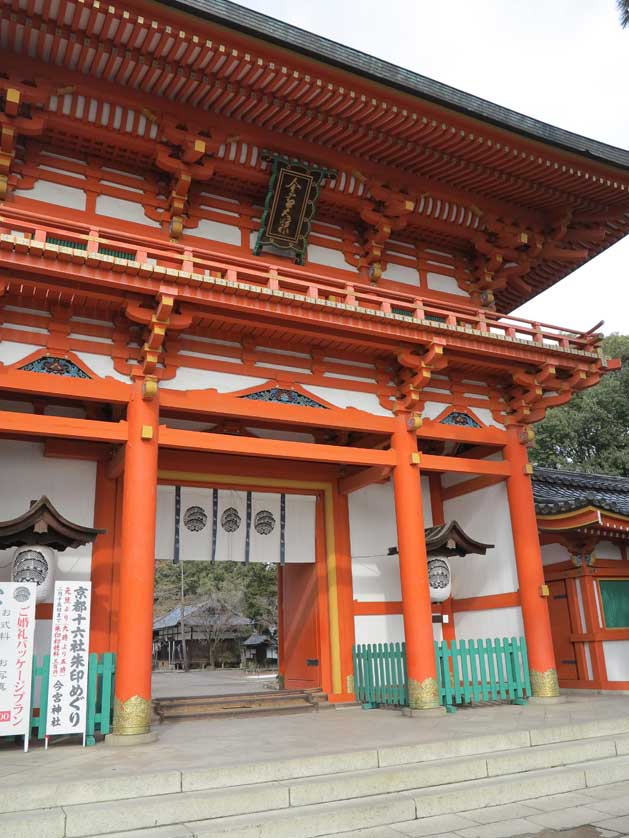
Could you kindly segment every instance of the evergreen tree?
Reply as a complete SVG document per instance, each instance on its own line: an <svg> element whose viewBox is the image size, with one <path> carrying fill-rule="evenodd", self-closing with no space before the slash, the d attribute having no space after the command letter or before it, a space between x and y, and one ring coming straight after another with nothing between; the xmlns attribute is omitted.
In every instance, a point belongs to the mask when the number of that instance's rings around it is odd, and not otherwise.
<svg viewBox="0 0 629 838"><path fill-rule="evenodd" d="M620 370L606 374L597 386L576 394L568 404L548 411L546 418L536 426L536 444L531 453L532 462L537 465L584 472L629 476L629 336L613 334L603 340L603 351L608 358L621 358L622 366Z"/></svg>

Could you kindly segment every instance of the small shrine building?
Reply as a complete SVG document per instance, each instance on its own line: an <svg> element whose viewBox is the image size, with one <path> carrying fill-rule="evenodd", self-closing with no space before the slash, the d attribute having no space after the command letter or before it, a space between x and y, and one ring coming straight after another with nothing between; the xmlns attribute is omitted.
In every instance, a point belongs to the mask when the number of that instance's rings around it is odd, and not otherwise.
<svg viewBox="0 0 629 838"><path fill-rule="evenodd" d="M45 495L66 519L105 532L57 558L58 579L92 579L91 652L117 652L114 732L143 735L150 727L154 559L276 562L279 567L279 663L286 685L320 686L334 702L353 701L353 644L405 641L411 708L430 709L438 704L433 640L525 635L535 697L558 696L558 665L553 644L553 586L564 583L592 616L591 579L605 564L588 564L590 541L578 538L571 556L546 565L546 550L572 549L535 504L528 455L534 422L615 367L601 355L599 333L516 318L511 312L620 239L629 230L629 152L556 128L225 1L6 0L0 18L0 521L23 515L31 499ZM454 522L487 552L450 557L451 596L431 602L425 530ZM578 675L565 671L564 682L607 686L614 668L601 666L602 629L587 625L575 643ZM38 652L46 651L51 607L39 604ZM0 579L10 578L11 552L1 553ZM543 527L544 563L537 533Z"/></svg>

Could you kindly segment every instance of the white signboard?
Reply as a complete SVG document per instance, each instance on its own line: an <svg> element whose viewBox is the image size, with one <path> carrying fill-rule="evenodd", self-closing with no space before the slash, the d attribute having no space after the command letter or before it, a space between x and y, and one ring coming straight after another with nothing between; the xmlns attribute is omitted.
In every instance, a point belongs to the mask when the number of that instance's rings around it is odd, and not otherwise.
<svg viewBox="0 0 629 838"><path fill-rule="evenodd" d="M53 619L50 658L50 670L47 715L46 736L77 733L83 734L85 741L87 705L91 582L57 581L55 585L53 604Z"/></svg>
<svg viewBox="0 0 629 838"><path fill-rule="evenodd" d="M27 751L29 737L33 644L34 640L36 585L32 583L0 582L0 736L24 735L24 747Z"/></svg>

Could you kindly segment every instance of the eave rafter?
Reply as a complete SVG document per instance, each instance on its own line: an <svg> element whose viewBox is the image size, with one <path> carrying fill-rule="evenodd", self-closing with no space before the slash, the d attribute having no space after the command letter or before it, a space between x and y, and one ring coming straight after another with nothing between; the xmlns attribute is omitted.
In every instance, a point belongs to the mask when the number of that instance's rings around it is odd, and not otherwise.
<svg viewBox="0 0 629 838"><path fill-rule="evenodd" d="M504 175L514 176L528 192L527 202L545 189L565 188L599 197L619 186L600 165L562 154L524 138L483 127L461 115L391 89L384 91L353 75L317 64L297 54L284 52L280 59L272 46L199 20L186 19L187 29L181 29L181 17L165 7L159 7L159 17L151 18L123 6L100 6L93 0L77 5L61 0L60 4L44 4L37 15L31 5L24 9L19 0L4 0L11 10L7 47L62 64L69 61L83 73L102 76L128 86L243 122L256 120L279 132L301 136L315 143L323 139L354 154L369 152L394 164L403 158L406 169L417 164L421 170L450 168L458 160L464 163L464 172L453 172L454 182L485 183L488 188L504 189ZM31 39L23 38L25 28Z"/></svg>
<svg viewBox="0 0 629 838"><path fill-rule="evenodd" d="M54 93L55 109L46 112L46 134L68 143L67 120L73 120L72 134L88 149L94 127L85 123L89 113L78 102L90 100L93 112L99 114L98 131L108 133L108 146L118 147L126 160L138 155L171 177L168 213L159 216L174 237L182 234L190 208L190 189L193 181L203 182L216 175L243 180L266 179L259 160L252 166L242 155L247 143L263 143L299 157L337 166L341 159L348 173L322 195L322 206L351 207L364 231L362 253L349 259L375 279L381 270L381 252L389 228L403 239L413 240L420 231L429 239L433 232L449 236L477 263L468 280L476 304L491 305L497 294L503 311L556 281L572 268L620 237L629 227L629 213L619 206L612 225L602 221L609 218L609 207L583 193L573 194L557 189L543 210L537 200L507 189L499 202L484 181L470 190L463 174L476 163L451 162L456 178L447 178L448 166L430 171L423 167L421 176L409 174L408 154L404 158L404 190L396 185L402 174L391 167L391 177L383 180L382 159L377 164L361 158L359 174L356 169L357 157L345 151L331 148L317 144L305 133L277 134L272 121L264 120L264 127L234 118L234 114L197 115L205 126L210 119L210 131L187 126L191 109L181 106L178 97L166 103L166 111L158 112L164 98L143 96L150 105L138 110L137 92L125 97L126 86L93 78L87 86L82 75L59 67L57 74L65 86ZM381 200L349 193L350 174L397 195L403 194L403 212ZM527 246L510 247L497 240L491 227L497 223L520 232ZM565 229L565 246L552 247L567 206L575 221ZM35 77L45 77L46 64L36 59L27 61ZM8 57L13 79L24 76L24 63ZM502 171L494 180L505 185L515 177ZM579 221L580 216L602 219L593 225ZM141 135L129 136L130 126L136 126ZM627 202L627 193L620 190L617 197ZM167 137L168 128L180 136ZM536 211L522 208L527 201ZM540 238L545 242L541 252L538 246Z"/></svg>

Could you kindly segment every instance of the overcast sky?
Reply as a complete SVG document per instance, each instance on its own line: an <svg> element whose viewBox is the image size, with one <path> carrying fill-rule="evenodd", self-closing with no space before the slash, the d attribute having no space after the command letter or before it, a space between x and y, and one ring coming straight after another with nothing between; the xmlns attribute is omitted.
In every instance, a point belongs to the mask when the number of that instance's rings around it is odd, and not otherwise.
<svg viewBox="0 0 629 838"><path fill-rule="evenodd" d="M240 0L243 5L555 125L626 149L629 145L629 29L621 30L613 0ZM517 313L529 318L577 329L588 329L601 319L605 319L604 331L629 333L629 237L521 308Z"/></svg>

